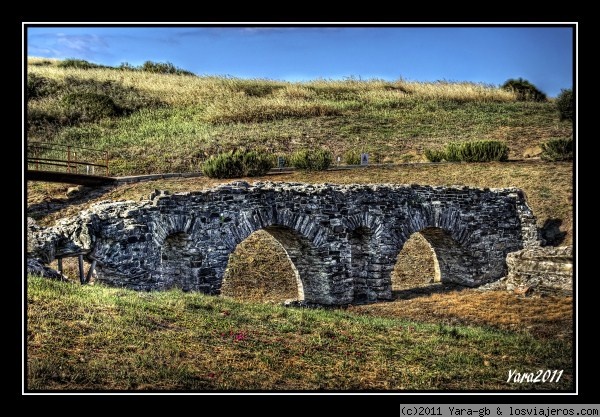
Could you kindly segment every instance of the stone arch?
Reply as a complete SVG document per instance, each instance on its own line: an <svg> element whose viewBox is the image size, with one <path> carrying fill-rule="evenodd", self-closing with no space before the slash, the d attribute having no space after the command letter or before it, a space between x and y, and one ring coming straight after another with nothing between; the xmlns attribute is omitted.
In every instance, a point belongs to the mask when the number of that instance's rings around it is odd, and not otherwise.
<svg viewBox="0 0 600 417"><path fill-rule="evenodd" d="M455 239L452 233L444 228L428 226L417 231L427 242L431 248L433 260L434 275L433 282L454 283L469 286L475 285L474 277L476 277L478 272L473 256L465 245ZM404 239L397 253L399 254L407 239Z"/></svg>
<svg viewBox="0 0 600 417"><path fill-rule="evenodd" d="M185 214L171 214L169 215L161 215L151 223L150 228L154 242L157 247L161 247L169 236L179 233L193 234L193 230L197 219L193 216Z"/></svg>
<svg viewBox="0 0 600 417"><path fill-rule="evenodd" d="M452 237L450 232L438 227L428 227L420 231L420 233L430 245L433 252L434 274L434 282L452 282L464 284L463 276L472 274L472 257L465 248Z"/></svg>
<svg viewBox="0 0 600 417"><path fill-rule="evenodd" d="M478 266L484 258L476 260L473 253L478 253L470 247L471 230L463 220L460 211L453 207L441 207L438 201L423 202L412 206L406 218L399 220L402 224L399 228L398 241L399 245L396 251L395 257L396 261L407 240L415 233L420 233L430 246L433 253L434 273L434 282L456 283L461 285L472 286L477 283L480 273Z"/></svg>
<svg viewBox="0 0 600 417"><path fill-rule="evenodd" d="M261 230L271 235L284 250L292 266L298 287L298 299L310 304L331 304L336 303L332 294L332 278L324 251L328 250L327 245L323 244L327 237L329 231L317 222L313 217L305 213L294 211L287 208L281 208L273 207L259 207L239 212L235 219L223 234L223 243L226 247L226 251L215 268L217 277L217 288L213 292L219 293L230 256L237 246L255 232Z"/></svg>
<svg viewBox="0 0 600 417"><path fill-rule="evenodd" d="M298 271L284 246L265 229L260 229L249 236L237 245L230 255L220 290L221 294L240 299L282 302L292 300L304 300L303 285Z"/></svg>

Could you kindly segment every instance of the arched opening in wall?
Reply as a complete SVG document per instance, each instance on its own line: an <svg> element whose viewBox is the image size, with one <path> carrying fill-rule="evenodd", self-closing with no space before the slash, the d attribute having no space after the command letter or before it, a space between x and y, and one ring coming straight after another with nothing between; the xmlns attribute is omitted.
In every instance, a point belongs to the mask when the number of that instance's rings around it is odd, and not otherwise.
<svg viewBox="0 0 600 417"><path fill-rule="evenodd" d="M275 227L270 227L255 232L238 245L230 256L221 289L221 295L243 300L265 302L283 302L287 300L303 300L303 291L298 272L281 242L276 237L283 240L290 231Z"/></svg>
<svg viewBox="0 0 600 417"><path fill-rule="evenodd" d="M172 288L170 287L182 288L184 291L197 289L199 284L198 272L202 264L203 255L199 249L195 247L191 236L183 232L179 232L168 235L161 248L161 263L160 270L162 278L160 284L162 288Z"/></svg>
<svg viewBox="0 0 600 417"><path fill-rule="evenodd" d="M398 255L396 263L391 275L392 287L392 291L396 291L424 287L441 281L441 277L438 260L434 249L422 233L414 232L405 243L402 249Z"/></svg>
<svg viewBox="0 0 600 417"><path fill-rule="evenodd" d="M428 227L412 235L400 252L392 276L392 290L403 290L429 286L436 283L444 284L437 287L436 291L449 289L449 287L456 288L455 284L466 286L473 286L473 278L478 272L476 264L473 260L473 256L454 239L448 231L435 227Z"/></svg>

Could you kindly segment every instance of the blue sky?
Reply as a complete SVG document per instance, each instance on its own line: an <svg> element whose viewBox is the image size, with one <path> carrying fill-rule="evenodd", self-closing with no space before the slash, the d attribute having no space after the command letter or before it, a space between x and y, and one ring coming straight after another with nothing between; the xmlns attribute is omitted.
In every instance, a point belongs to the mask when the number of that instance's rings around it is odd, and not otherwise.
<svg viewBox="0 0 600 417"><path fill-rule="evenodd" d="M27 27L27 56L59 58L79 58L106 65L118 65L124 61L136 66L147 60L170 63L200 75L224 75L247 78L264 78L294 81L315 79L374 78L393 80L401 78L413 81L470 81L499 85L510 78L524 77L550 96L556 96L562 88L573 87L573 29L566 27L383 27L182 27L31 27Z"/></svg>

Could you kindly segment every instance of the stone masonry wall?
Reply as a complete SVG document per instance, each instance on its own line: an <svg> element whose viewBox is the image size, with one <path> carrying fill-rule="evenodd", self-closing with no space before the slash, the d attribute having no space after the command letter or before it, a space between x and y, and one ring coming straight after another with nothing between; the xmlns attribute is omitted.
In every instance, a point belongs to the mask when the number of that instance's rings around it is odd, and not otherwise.
<svg viewBox="0 0 600 417"><path fill-rule="evenodd" d="M538 247L525 249L511 253L507 257L508 275L505 281L506 289L512 291L542 295L573 295L573 254L571 245L561 247Z"/></svg>
<svg viewBox="0 0 600 417"><path fill-rule="evenodd" d="M83 252L87 258L97 260L97 279L108 284L142 290L164 289L174 287L218 294L229 257L236 246L254 232L263 229L272 235L282 244L298 273L305 302L327 305L383 300L391 297L390 275L402 246L412 233L421 231L436 252L442 281L474 286L497 280L507 273L506 254L539 244L535 220L520 189L480 189L464 187L436 187L412 185L321 185L294 183L258 183L252 186L244 182L235 182L208 190L170 195L156 191L144 202L102 202L47 229L29 228L28 253L49 263L54 257Z"/></svg>

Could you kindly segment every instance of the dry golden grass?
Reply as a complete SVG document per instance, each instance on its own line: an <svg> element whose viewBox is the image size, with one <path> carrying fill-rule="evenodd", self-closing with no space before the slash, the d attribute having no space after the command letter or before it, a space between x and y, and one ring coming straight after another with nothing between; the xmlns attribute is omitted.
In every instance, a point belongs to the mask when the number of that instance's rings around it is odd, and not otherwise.
<svg viewBox="0 0 600 417"><path fill-rule="evenodd" d="M503 291L481 291L474 289L439 291L430 295L425 292L411 296L397 294L403 297L392 302L348 307L354 313L383 317L404 318L410 320L451 325L476 325L487 326L509 331L525 332L543 339L571 339L573 332L573 297L558 297L530 298ZM438 284L431 286L433 290Z"/></svg>
<svg viewBox="0 0 600 417"><path fill-rule="evenodd" d="M430 245L420 233L414 233L405 243L398 256L394 269L391 274L392 290L400 290L413 288L417 287L428 286L433 282L435 275L433 253Z"/></svg>
<svg viewBox="0 0 600 417"><path fill-rule="evenodd" d="M160 74L138 71L127 71L103 68L93 69L61 68L57 66L58 60L30 57L28 61L28 72L58 81L68 76L83 78L91 78L101 81L116 81L152 94L171 105L180 105L201 104L204 97L219 97L231 103L249 96L283 97L285 102L315 98L316 93L326 97L341 98L345 95L356 95L372 102L410 98L470 101L517 101L514 92L506 91L494 86L464 82L412 82L401 80L390 82L382 80L317 80L299 83L284 82L265 79L241 79L211 76L194 77ZM51 62L53 65L39 65L42 61Z"/></svg>
<svg viewBox="0 0 600 417"><path fill-rule="evenodd" d="M289 260L285 251L271 235L265 231L257 231L247 238L244 242L240 243L230 258L228 268L225 274L221 291L222 295L240 300L257 301L280 303L286 300L298 298L298 288L295 275L292 270Z"/></svg>

